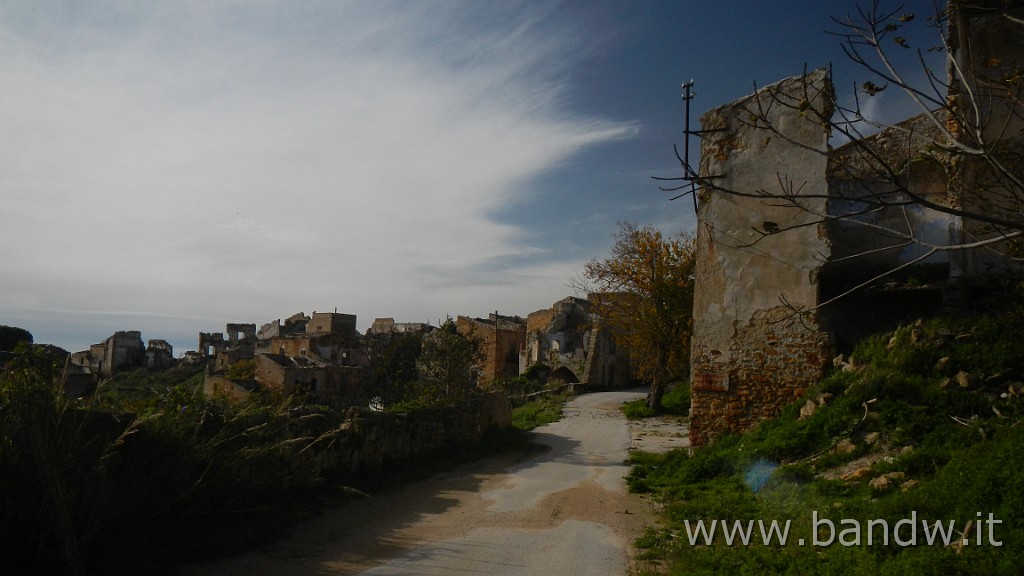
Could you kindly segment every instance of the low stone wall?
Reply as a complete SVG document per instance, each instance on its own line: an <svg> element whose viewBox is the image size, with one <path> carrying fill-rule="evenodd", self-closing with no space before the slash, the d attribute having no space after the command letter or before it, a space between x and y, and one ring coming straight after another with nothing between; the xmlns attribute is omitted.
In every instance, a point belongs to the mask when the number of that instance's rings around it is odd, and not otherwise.
<svg viewBox="0 0 1024 576"><path fill-rule="evenodd" d="M469 399L461 404L418 410L405 414L382 413L361 409L351 409L345 422L325 440L329 446L296 455L295 467L312 466L314 474L335 479L355 479L367 476L404 461L424 457L477 444L483 441L489 432L511 427L511 410L508 398L500 391Z"/></svg>

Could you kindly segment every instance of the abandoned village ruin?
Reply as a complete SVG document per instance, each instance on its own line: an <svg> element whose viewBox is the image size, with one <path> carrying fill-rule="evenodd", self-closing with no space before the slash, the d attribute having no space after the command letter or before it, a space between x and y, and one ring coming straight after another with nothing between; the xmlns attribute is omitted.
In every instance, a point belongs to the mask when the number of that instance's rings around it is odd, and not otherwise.
<svg viewBox="0 0 1024 576"><path fill-rule="evenodd" d="M950 73L949 109L966 111L954 120L945 109L915 117L866 138L832 150L829 142L834 92L826 70L817 70L767 86L744 98L709 111L701 118L703 135L699 174L696 284L693 310L691 444L703 445L725 431L740 431L776 414L821 377L841 346L853 338L955 303L966 284L983 284L985 275L1015 266L1007 257L987 249L930 250L931 246L955 246L1004 237L1013 230L958 217L955 210L985 214L1006 214L1020 222L1019 189L1011 192L988 169L983 158L954 153L958 140L979 133L1018 169L1024 125L1011 87L1001 81L1024 64L1024 42L1019 25L1002 16L994 3L952 3L949 19L951 58L959 73ZM878 165L896 167L906 190L947 211L916 203L865 211L866 198L904 194ZM912 238L912 242L884 231L890 229ZM881 280L880 273L897 271Z"/></svg>
<svg viewBox="0 0 1024 576"><path fill-rule="evenodd" d="M375 401L368 387L372 357L394 336L404 334L429 334L435 327L425 323L398 323L392 318L376 318L364 335L356 331L356 315L315 311L310 315L299 313L258 326L253 323L227 323L224 332L199 332L197 350L184 353L180 359L174 359L171 346L165 340L151 340L144 346L140 331L120 331L87 350L70 354L63 389L76 397L92 394L99 380L109 378L118 373L139 368L164 370L178 363L207 367L202 391L209 396L239 401L258 391L305 394L338 407L364 406ZM627 353L616 347L612 334L603 329L590 299L566 297L549 308L530 313L527 318L492 313L486 318L459 316L455 319L459 333L479 338L484 356L474 371L475 381L480 388L500 379L519 376L538 363L547 367L538 377L596 389L621 388L633 381ZM240 378L231 374L230 368L242 361L251 361L255 367L254 378Z"/></svg>

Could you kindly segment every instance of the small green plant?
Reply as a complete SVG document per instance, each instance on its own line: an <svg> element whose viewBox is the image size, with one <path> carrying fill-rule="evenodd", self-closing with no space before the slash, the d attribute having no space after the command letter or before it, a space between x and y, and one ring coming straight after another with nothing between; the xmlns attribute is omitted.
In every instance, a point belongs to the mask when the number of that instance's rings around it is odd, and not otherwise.
<svg viewBox="0 0 1024 576"><path fill-rule="evenodd" d="M685 416L689 414L691 398L689 382L683 381L679 381L672 385L666 393L662 400L662 413L679 416Z"/></svg>
<svg viewBox="0 0 1024 576"><path fill-rule="evenodd" d="M519 430L527 431L543 425L557 421L561 418L563 404L572 396L569 392L556 395L542 395L526 403L512 409L512 425Z"/></svg>

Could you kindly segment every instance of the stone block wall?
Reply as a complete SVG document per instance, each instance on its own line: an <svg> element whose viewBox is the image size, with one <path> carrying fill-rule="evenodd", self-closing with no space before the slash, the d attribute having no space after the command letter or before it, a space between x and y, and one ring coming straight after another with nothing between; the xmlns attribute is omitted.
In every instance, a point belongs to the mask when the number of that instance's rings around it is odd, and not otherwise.
<svg viewBox="0 0 1024 576"><path fill-rule="evenodd" d="M254 384L250 381L238 380L220 376L207 374L204 378L203 387L203 392L205 396L213 398L222 398L232 402L239 402L248 399L255 388Z"/></svg>
<svg viewBox="0 0 1024 576"><path fill-rule="evenodd" d="M373 474L391 466L398 466L411 459L426 457L448 450L481 442L489 432L511 427L511 407L507 396L500 391L471 398L460 404L420 410L406 414L382 413L359 409L350 410L349 415L329 449L320 452L312 451L306 456L296 458L293 465L299 467L313 467L315 475L332 477L338 480L351 480Z"/></svg>

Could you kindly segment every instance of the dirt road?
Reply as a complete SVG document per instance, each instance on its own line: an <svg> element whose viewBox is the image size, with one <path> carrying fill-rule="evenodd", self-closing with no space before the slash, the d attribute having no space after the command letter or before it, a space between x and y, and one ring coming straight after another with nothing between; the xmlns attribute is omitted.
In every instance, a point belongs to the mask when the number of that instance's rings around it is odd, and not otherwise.
<svg viewBox="0 0 1024 576"><path fill-rule="evenodd" d="M287 539L273 546L189 571L193 575L325 575L329 574L418 575L463 573L505 575L593 574L624 575L630 571L631 543L653 519L648 502L627 492L624 478L629 446L638 442L617 407L626 400L643 396L636 391L587 394L569 402L561 421L535 430L535 440L546 448L533 454L489 458L404 487L396 492L352 502L297 528Z"/></svg>

